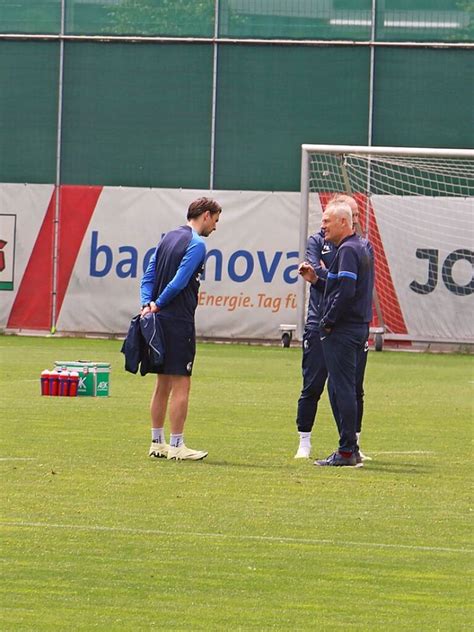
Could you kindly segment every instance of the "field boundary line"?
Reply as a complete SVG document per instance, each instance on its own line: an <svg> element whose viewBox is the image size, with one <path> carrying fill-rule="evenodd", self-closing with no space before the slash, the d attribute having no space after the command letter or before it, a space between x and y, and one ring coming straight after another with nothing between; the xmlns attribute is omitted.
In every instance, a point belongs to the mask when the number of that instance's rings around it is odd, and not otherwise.
<svg viewBox="0 0 474 632"><path fill-rule="evenodd" d="M0 457L0 462L5 461L29 461L38 460L34 457Z"/></svg>
<svg viewBox="0 0 474 632"><path fill-rule="evenodd" d="M402 455L400 456L409 455L433 455L437 452L433 451L413 450L415 451L374 451L373 454L376 455Z"/></svg>
<svg viewBox="0 0 474 632"><path fill-rule="evenodd" d="M112 527L100 525L83 525L31 522L14 522L0 521L0 527L36 528L74 530L79 531L90 531L139 535L157 535L176 538L194 537L198 538L239 540L286 544L328 545L387 549L412 550L418 551L469 554L474 553L473 549L396 544L346 541L339 541L328 539L294 538L285 536L243 535L203 532L185 532L179 533L153 529L140 529L125 527Z"/></svg>

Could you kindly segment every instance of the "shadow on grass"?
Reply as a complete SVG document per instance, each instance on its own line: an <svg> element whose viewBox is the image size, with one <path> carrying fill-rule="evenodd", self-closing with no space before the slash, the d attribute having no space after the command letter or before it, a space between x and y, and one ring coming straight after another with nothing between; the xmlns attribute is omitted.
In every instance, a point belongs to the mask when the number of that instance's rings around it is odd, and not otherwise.
<svg viewBox="0 0 474 632"><path fill-rule="evenodd" d="M208 465L212 466L221 467L227 467L253 469L261 469L272 470L274 469L281 470L283 469L291 471L295 468L291 464L279 463L277 464L251 463L228 461L223 461L205 460L204 462Z"/></svg>
<svg viewBox="0 0 474 632"><path fill-rule="evenodd" d="M334 470L339 473L344 471L351 472L357 472L358 475L370 474L370 472L389 474L412 474L421 475L431 473L434 466L424 463L395 463L388 461L373 461L366 463L361 468L347 467L348 468L340 467L335 468L325 467L315 467L311 458L306 462L295 462L282 460L276 464L274 463L260 463L240 462L228 460L222 460L204 459L201 466L250 470L277 470L280 472L283 470L289 473L300 474L304 471L312 471L317 472ZM188 462L197 465L197 462L190 461Z"/></svg>
<svg viewBox="0 0 474 632"><path fill-rule="evenodd" d="M432 465L424 463L399 463L387 462L373 461L368 464L364 464L364 470L368 472L372 471L386 473L390 474L394 473L399 474L420 474L431 473L433 469Z"/></svg>

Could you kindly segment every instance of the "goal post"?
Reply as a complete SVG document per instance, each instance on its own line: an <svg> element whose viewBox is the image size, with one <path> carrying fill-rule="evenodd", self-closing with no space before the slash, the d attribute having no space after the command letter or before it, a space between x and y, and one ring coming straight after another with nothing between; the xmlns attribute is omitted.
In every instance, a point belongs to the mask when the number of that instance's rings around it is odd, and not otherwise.
<svg viewBox="0 0 474 632"><path fill-rule="evenodd" d="M374 317L370 330L378 343L382 332L385 340L474 344L473 318L474 280L474 149L407 148L303 144L301 161L301 207L299 241L300 258L304 258L308 236L319 230L322 211L333 193L351 194L359 204L361 233L371 241L375 253L376 279L374 297ZM300 279L297 306L297 338L302 339L307 306L306 284Z"/></svg>

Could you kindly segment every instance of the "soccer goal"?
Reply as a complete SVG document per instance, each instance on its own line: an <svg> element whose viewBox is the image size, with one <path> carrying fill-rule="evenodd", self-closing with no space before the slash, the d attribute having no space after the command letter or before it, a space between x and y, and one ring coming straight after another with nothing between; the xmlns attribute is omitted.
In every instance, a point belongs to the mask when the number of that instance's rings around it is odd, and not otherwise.
<svg viewBox="0 0 474 632"><path fill-rule="evenodd" d="M303 258L308 236L319 230L322 211L334 193L348 193L355 198L359 206L361 221L361 233L372 242L375 254L376 276L374 299L374 318L370 328L376 347L380 351L384 341L474 344L474 274L474 150L314 145L304 144L302 148L300 236L299 251ZM305 283L301 282L297 312L297 337L302 338L307 301Z"/></svg>

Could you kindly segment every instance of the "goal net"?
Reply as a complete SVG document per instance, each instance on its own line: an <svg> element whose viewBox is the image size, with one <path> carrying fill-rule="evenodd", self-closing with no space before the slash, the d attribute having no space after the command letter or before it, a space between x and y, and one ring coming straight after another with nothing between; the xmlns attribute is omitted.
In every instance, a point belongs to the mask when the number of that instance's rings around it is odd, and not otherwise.
<svg viewBox="0 0 474 632"><path fill-rule="evenodd" d="M474 344L473 318L474 284L473 272L474 256L474 150L455 150L314 145L302 145L300 256L304 256L308 236L320 229L321 214L334 193L349 193L357 201L360 213L360 231L374 246L376 272L372 333L383 334L385 340L464 343ZM302 282L298 306L298 332L303 330L306 308L306 286Z"/></svg>

